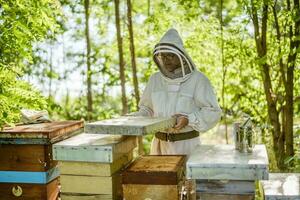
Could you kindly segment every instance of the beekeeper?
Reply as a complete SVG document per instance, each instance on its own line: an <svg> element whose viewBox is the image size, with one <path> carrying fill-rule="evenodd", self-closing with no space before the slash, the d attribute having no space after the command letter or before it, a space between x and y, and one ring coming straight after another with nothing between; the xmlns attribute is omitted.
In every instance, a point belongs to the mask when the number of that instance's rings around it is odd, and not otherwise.
<svg viewBox="0 0 300 200"><path fill-rule="evenodd" d="M196 145L200 143L199 136L199 132L204 132L214 127L219 120L221 115L221 110L217 101L216 96L209 80L205 75L197 70L195 65L183 47L183 43L178 33L175 29L169 29L154 48L153 58L160 71L151 76L142 96L139 105L139 110L135 115L151 116L158 117L176 117L177 124L171 129L156 133L151 145L151 150L150 154L155 155L182 154L190 155Z"/></svg>

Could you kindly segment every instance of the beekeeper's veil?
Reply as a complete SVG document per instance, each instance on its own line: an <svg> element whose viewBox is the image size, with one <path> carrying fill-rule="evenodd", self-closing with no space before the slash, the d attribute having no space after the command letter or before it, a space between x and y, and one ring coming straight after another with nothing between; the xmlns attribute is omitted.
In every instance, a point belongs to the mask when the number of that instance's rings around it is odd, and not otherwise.
<svg viewBox="0 0 300 200"><path fill-rule="evenodd" d="M155 45L153 56L155 62L159 68L165 79L170 82L182 82L188 79L192 73L195 69L195 66L192 60L184 49L182 40L176 30L172 28L167 31L161 39L157 45ZM171 53L175 54L179 58L181 65L182 66L176 69L172 72L168 71L164 66L162 58L160 56L156 56L160 54L161 53Z"/></svg>

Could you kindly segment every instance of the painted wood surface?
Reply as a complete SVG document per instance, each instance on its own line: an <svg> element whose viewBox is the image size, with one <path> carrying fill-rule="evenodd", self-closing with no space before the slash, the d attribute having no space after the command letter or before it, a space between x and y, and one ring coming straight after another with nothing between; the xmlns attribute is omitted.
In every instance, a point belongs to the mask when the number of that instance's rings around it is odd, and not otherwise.
<svg viewBox="0 0 300 200"><path fill-rule="evenodd" d="M53 156L54 160L67 161L97 162L107 163L111 163L115 161L123 155L128 152L135 148L137 144L135 136L129 136L129 137L117 135L113 136L111 135L107 135L85 134L85 133L73 137L61 142L57 143L53 145Z"/></svg>
<svg viewBox="0 0 300 200"><path fill-rule="evenodd" d="M55 167L46 172L32 172L12 171L0 171L0 183L24 183L41 184L45 184L51 181L59 176L59 171L58 167Z"/></svg>
<svg viewBox="0 0 300 200"><path fill-rule="evenodd" d="M120 200L123 198L116 198L114 199L112 195L102 195L86 194L82 194L66 193L62 193L60 194L61 200Z"/></svg>
<svg viewBox="0 0 300 200"><path fill-rule="evenodd" d="M181 185L151 185L131 184L124 184L122 185L123 189L123 199L126 200L155 200L179 200L180 198Z"/></svg>
<svg viewBox="0 0 300 200"><path fill-rule="evenodd" d="M59 179L57 178L47 184L34 184L12 183L0 183L0 199L3 200L18 200L22 199L31 200L56 200L58 199L59 189Z"/></svg>
<svg viewBox="0 0 300 200"><path fill-rule="evenodd" d="M40 139L44 138L53 141L57 141L65 138L65 136L83 127L83 121L57 121L59 122L42 123L38 124L20 125L22 126L10 127L6 128L2 131L0 131L0 138L7 138L32 139L30 138Z"/></svg>
<svg viewBox="0 0 300 200"><path fill-rule="evenodd" d="M264 180L268 179L268 157L266 149L264 145L255 145L252 153L241 153L235 149L234 145L198 145L192 154L189 158L187 162L187 177L193 179L221 180Z"/></svg>
<svg viewBox="0 0 300 200"><path fill-rule="evenodd" d="M49 139L47 138L0 138L0 144L12 144L16 145L31 144L40 144L49 145L63 140L73 136L79 134L83 132L83 128L80 128L80 129L70 132L66 133L68 134L61 135L61 136Z"/></svg>
<svg viewBox="0 0 300 200"><path fill-rule="evenodd" d="M66 175L62 175L60 176L61 186L61 190L63 193L67 193L88 194L102 194L113 195L118 192L120 193L122 192L120 174L115 174L114 176L110 177L102 177L84 176Z"/></svg>
<svg viewBox="0 0 300 200"><path fill-rule="evenodd" d="M122 117L95 122L86 124L85 127L85 132L87 133L102 134L108 134L129 135L144 135L154 133L158 131L162 131L175 125L175 118L148 117L141 117L125 116L127 117Z"/></svg>
<svg viewBox="0 0 300 200"><path fill-rule="evenodd" d="M243 195L231 194L233 195L225 194L217 194L201 193L197 193L197 200L253 200L255 199L255 195Z"/></svg>
<svg viewBox="0 0 300 200"><path fill-rule="evenodd" d="M260 183L262 187L265 199L266 200L300 200L300 173L270 173L269 176L269 180L264 181L260 181Z"/></svg>
<svg viewBox="0 0 300 200"><path fill-rule="evenodd" d="M225 180L224 181L218 180L196 180L197 188L196 186L196 191L200 193L204 193L223 194L250 194L254 195L255 193L255 182L253 181L245 181Z"/></svg>
<svg viewBox="0 0 300 200"><path fill-rule="evenodd" d="M142 156L135 160L122 174L122 184L143 184L172 185L176 185L183 179L185 168L186 156L182 155L169 155L159 156L152 155L148 156Z"/></svg>
<svg viewBox="0 0 300 200"><path fill-rule="evenodd" d="M115 161L116 162L110 163L103 163L83 162L63 161L59 161L58 165L60 170L61 175L62 174L69 175L75 175L96 176L110 176L113 174L126 166L132 161L133 157L133 153L131 150L130 152L125 154Z"/></svg>
<svg viewBox="0 0 300 200"><path fill-rule="evenodd" d="M57 162L52 160L52 145L6 145L2 144L0 147L0 171L26 171L45 172L57 165Z"/></svg>

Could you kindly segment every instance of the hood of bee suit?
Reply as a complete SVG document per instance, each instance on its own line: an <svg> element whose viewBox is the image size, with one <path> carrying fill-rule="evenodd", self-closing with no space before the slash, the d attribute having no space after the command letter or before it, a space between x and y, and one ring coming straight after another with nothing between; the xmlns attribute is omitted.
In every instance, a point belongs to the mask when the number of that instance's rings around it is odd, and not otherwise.
<svg viewBox="0 0 300 200"><path fill-rule="evenodd" d="M164 35L161 39L157 45L156 43L153 54L153 58L163 76L168 82L179 83L186 81L196 69L195 65L190 57L184 48L183 43L183 42L176 29L170 28ZM182 66L176 69L172 72L168 71L164 65L161 59L161 58L157 55L161 53L172 53L176 55L179 59Z"/></svg>

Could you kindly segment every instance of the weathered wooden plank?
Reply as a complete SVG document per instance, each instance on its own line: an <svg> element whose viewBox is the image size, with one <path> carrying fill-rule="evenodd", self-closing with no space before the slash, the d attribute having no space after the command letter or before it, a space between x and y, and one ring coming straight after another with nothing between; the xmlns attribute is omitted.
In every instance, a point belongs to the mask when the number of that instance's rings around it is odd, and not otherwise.
<svg viewBox="0 0 300 200"><path fill-rule="evenodd" d="M189 168L188 171L189 178L194 179L198 179L219 180L247 180L251 181L258 179L267 179L268 175L269 174L265 172L269 170L267 169L257 169L235 168L212 168L206 167L208 168Z"/></svg>
<svg viewBox="0 0 300 200"><path fill-rule="evenodd" d="M84 176L66 175L62 175L60 176L61 186L61 190L63 193L67 193L88 194L104 194L113 195L117 192L121 192L121 185L120 174L116 174L111 177L102 177Z"/></svg>
<svg viewBox="0 0 300 200"><path fill-rule="evenodd" d="M93 134L81 134L60 142L53 145L53 160L68 161L96 162L111 163L115 161L123 155L131 150L136 147L136 137L132 136L129 137L123 136L99 135Z"/></svg>
<svg viewBox="0 0 300 200"><path fill-rule="evenodd" d="M179 200L180 198L181 185L152 185L132 184L124 184L122 185L123 189L123 199L126 200L143 200L147 199L160 200Z"/></svg>
<svg viewBox="0 0 300 200"><path fill-rule="evenodd" d="M300 200L300 173L270 173L269 176L269 180L264 181L260 181L261 186L263 190L265 200Z"/></svg>
<svg viewBox="0 0 300 200"><path fill-rule="evenodd" d="M102 134L107 134L128 135L145 135L150 133L154 133L158 131L162 131L175 125L175 118L150 117L139 117L127 116L125 117L121 117L113 119L104 120L96 122L86 124L85 127L85 132L87 133Z"/></svg>
<svg viewBox="0 0 300 200"><path fill-rule="evenodd" d="M0 183L0 199L7 200L20 200L18 199L35 200L39 199L48 200L55 200L58 198L59 190L59 182L58 178L47 184L35 184L13 183Z"/></svg>
<svg viewBox="0 0 300 200"><path fill-rule="evenodd" d="M29 171L44 172L56 166L57 162L52 160L52 145L6 145L2 144L4 145L0 145L0 171Z"/></svg>
<svg viewBox="0 0 300 200"><path fill-rule="evenodd" d="M197 200L253 200L255 199L255 195L245 195L231 194L233 195L227 194L217 194L201 193L197 193Z"/></svg>
<svg viewBox="0 0 300 200"><path fill-rule="evenodd" d="M112 195L103 195L87 194L82 194L66 193L62 193L60 194L61 200L121 200L121 198L116 198L114 199Z"/></svg>
<svg viewBox="0 0 300 200"><path fill-rule="evenodd" d="M0 138L0 144L9 144L16 145L31 144L35 145L36 144L40 144L49 145L54 143L68 138L81 133L83 132L83 128L81 128L75 131L69 132L66 134L51 139L43 138Z"/></svg>
<svg viewBox="0 0 300 200"><path fill-rule="evenodd" d="M11 171L0 171L0 183L24 183L41 184L45 184L51 181L59 176L59 171L58 167L54 167L46 172L31 172Z"/></svg>
<svg viewBox="0 0 300 200"><path fill-rule="evenodd" d="M110 176L121 169L127 165L132 161L133 157L133 153L131 150L129 153L125 154L115 161L116 162L110 163L103 163L83 162L63 161L59 161L58 166L59 164L60 172L61 174L70 175L76 175L97 176Z"/></svg>
<svg viewBox="0 0 300 200"><path fill-rule="evenodd" d="M248 154L237 151L233 145L199 145L192 154L189 158L187 162L187 177L193 179L205 179L212 180L210 179L221 180L255 180L268 179L268 158L266 149L264 145L256 145L253 150L253 153Z"/></svg>
<svg viewBox="0 0 300 200"><path fill-rule="evenodd" d="M58 122L54 122L46 123L34 124L24 125L13 127L8 127L6 128L2 131L0 131L0 138L21 138L19 139L26 138L26 139L33 138L38 139L45 138L51 140L56 141L61 137L77 130L83 127L83 121L62 121Z"/></svg>
<svg viewBox="0 0 300 200"><path fill-rule="evenodd" d="M196 190L197 192L219 194L250 194L254 195L255 193L255 182L253 181L244 181L226 180L196 180L196 184L197 184Z"/></svg>
<svg viewBox="0 0 300 200"><path fill-rule="evenodd" d="M31 144L38 144L42 145L45 144L49 144L49 140L46 138L0 138L0 144L10 144L14 145Z"/></svg>
<svg viewBox="0 0 300 200"><path fill-rule="evenodd" d="M144 156L140 157L133 162L122 174L122 184L138 184L171 185L176 185L182 180L185 170L185 166L186 156L182 155L166 155L162 156L153 155L149 156Z"/></svg>

